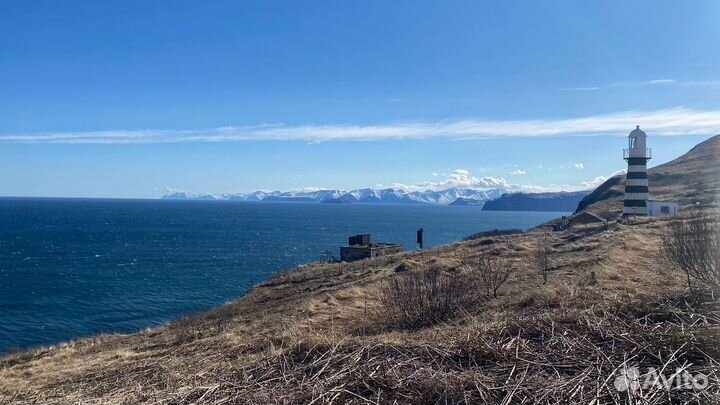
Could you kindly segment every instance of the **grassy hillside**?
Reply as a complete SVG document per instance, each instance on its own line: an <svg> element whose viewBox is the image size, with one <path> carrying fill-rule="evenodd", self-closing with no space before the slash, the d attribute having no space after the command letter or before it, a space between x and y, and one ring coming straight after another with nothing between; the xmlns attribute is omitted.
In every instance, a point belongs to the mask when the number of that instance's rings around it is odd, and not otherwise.
<svg viewBox="0 0 720 405"><path fill-rule="evenodd" d="M697 145L684 155L670 162L648 169L648 178L651 198L658 200L667 200L680 202L681 210L697 206L706 207L719 202L720 188L720 135L717 135ZM619 175L609 179L580 202L577 211L587 210L609 218L622 211L622 206L624 193L625 175Z"/></svg>
<svg viewBox="0 0 720 405"><path fill-rule="evenodd" d="M482 237L433 249L348 264L311 264L277 275L233 303L162 326L127 335L104 335L0 357L0 404L222 404L313 403L546 404L569 403L599 404L720 403L720 307L687 293L683 275L671 269L659 256L660 237L674 219L642 219L630 224L613 223L549 233L542 227L525 233ZM503 261L503 267L515 270L496 298L487 298L447 320L429 326L408 328L392 322L383 303L388 281L432 271L459 279L468 286L475 280L473 271L464 265L480 257ZM707 375L707 388L666 390L655 386L632 395L615 387L615 380L625 368L654 368L669 376L677 370ZM676 180L693 186L698 194L688 195L688 187L656 183L657 193L689 204L698 199L710 201L717 173L707 173L708 160L697 161L697 148L671 164L686 171ZM545 238L549 247L549 276L546 284L533 259L537 242ZM669 166L654 169L656 182L676 175ZM607 201L595 200L591 206L617 210L616 196ZM717 151L718 137L699 146Z"/></svg>
<svg viewBox="0 0 720 405"><path fill-rule="evenodd" d="M353 264L312 265L279 275L237 301L211 311L131 335L106 335L13 355L0 359L0 404L52 403L165 404L400 402L451 403L551 403L570 400L587 403L599 396L603 403L626 400L611 384L622 364L673 368L691 363L690 369L711 375L711 387L699 395L714 399L720 388L717 377L720 354L720 312L705 306L686 303L683 277L667 269L657 256L658 237L668 221L650 221L638 224L565 231L551 234L552 262L548 285L530 264L533 243L544 231L469 241L426 251ZM505 256L517 270L496 298L450 321L419 330L399 330L384 320L377 292L383 279L398 277L397 268L420 272L434 267L457 272L463 259L485 254ZM676 398L692 398L692 391L678 391ZM653 392L661 400L665 392Z"/></svg>

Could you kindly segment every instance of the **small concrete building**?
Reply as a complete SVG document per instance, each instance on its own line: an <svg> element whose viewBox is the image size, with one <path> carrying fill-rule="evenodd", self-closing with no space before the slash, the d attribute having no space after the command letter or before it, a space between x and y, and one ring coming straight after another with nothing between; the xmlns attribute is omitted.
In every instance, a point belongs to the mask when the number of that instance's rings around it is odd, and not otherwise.
<svg viewBox="0 0 720 405"><path fill-rule="evenodd" d="M660 201L652 200L648 200L647 203L648 215L651 217L665 217L677 215L679 208L678 203L674 202Z"/></svg>
<svg viewBox="0 0 720 405"><path fill-rule="evenodd" d="M399 253L403 251L402 245L390 243L372 243L370 234L362 234L350 237L349 236L348 246L341 247L340 252L340 257L341 261L348 262L370 258L383 256L391 254Z"/></svg>

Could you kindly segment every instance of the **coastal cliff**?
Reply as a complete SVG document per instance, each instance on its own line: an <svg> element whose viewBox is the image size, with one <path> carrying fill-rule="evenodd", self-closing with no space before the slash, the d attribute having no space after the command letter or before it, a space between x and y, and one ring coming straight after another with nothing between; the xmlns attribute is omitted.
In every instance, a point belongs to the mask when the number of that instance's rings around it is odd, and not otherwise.
<svg viewBox="0 0 720 405"><path fill-rule="evenodd" d="M572 212L577 208L578 204L590 191L579 191L577 192L520 193L507 193L496 199L485 202L482 209L484 211L542 211L565 212Z"/></svg>

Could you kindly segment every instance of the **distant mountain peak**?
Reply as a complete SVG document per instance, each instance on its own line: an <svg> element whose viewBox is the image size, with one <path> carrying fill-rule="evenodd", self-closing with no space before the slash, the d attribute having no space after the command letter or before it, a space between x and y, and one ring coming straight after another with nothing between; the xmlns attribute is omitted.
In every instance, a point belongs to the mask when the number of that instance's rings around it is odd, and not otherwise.
<svg viewBox="0 0 720 405"><path fill-rule="evenodd" d="M415 204L449 205L459 201L473 202L465 205L477 205L481 206L484 202L498 197L508 191L500 188L490 189L449 188L445 190L435 191L430 190L422 191L411 191L398 187L388 187L379 189L365 188L346 191L333 189L321 189L309 191L257 191L246 194L234 193L226 193L219 195L205 194L198 194L181 191L174 191L164 195L162 199L187 200L223 200L246 201L263 201L267 202L276 201L299 202L335 202L369 204L374 203Z"/></svg>

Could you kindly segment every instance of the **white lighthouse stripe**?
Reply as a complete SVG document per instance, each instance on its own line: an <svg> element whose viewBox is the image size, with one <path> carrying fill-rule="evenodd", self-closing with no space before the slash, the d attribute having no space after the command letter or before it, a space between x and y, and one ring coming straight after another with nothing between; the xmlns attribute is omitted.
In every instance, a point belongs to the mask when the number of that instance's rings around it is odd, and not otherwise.
<svg viewBox="0 0 720 405"><path fill-rule="evenodd" d="M628 186L648 186L648 179L626 179L626 183L624 183Z"/></svg>
<svg viewBox="0 0 720 405"><path fill-rule="evenodd" d="M648 200L649 198L649 193L625 193L625 200Z"/></svg>
<svg viewBox="0 0 720 405"><path fill-rule="evenodd" d="M647 166L643 165L628 165L628 172L643 172L647 171Z"/></svg>
<svg viewBox="0 0 720 405"><path fill-rule="evenodd" d="M625 193L625 195L624 199L629 200L648 200L649 198L649 193Z"/></svg>

